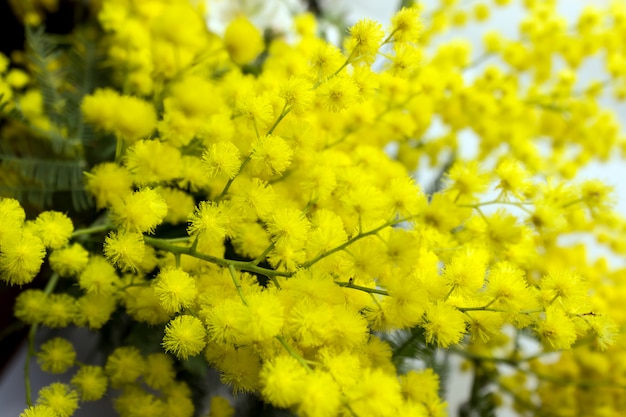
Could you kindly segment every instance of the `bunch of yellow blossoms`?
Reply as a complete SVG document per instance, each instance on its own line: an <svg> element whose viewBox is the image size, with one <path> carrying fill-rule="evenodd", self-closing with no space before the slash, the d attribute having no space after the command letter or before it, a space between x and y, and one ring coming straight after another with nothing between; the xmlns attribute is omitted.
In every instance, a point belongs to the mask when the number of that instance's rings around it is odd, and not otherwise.
<svg viewBox="0 0 626 417"><path fill-rule="evenodd" d="M79 225L58 211L44 211L31 221L15 198L0 199L0 277L10 285L26 285L39 274L49 279L44 289L26 288L17 299L14 315L33 328L79 326L99 330L120 314L162 330L162 344L146 351L130 344L116 347L103 366L78 363L72 343L56 337L39 346L37 357L43 369L53 373L73 372L70 383L55 383L42 389L23 417L71 417L80 402L98 400L112 390L116 409L123 417L191 417L195 411L190 388L179 376L177 364L197 356L220 372L222 382L237 392L253 392L267 403L305 417L348 416L446 416L437 374L427 367L407 371L404 360L416 342L463 356L498 404L500 394L509 395L520 412L553 415L616 415L625 407L626 372L621 328L626 322L626 313L620 300L626 295L626 270L610 268L605 260L588 261L585 246L564 239L587 233L617 255L626 256L626 222L611 210L610 188L598 181L568 182L582 166L626 148L613 115L599 107L596 97L609 88L622 99L626 85L626 7L618 1L607 10L586 9L573 29L557 15L555 1L524 1L529 13L517 41L490 32L485 39L485 59L501 59L501 65L487 65L473 80L463 75L474 65L469 43L455 41L429 47L449 25L462 26L468 19L487 20L491 8L482 3L469 9L447 0L425 16L418 6L400 9L386 26L365 18L350 28L341 49L319 38L311 14L295 18L296 42L277 37L268 41L244 16L231 21L222 39L206 30L200 6L185 0L103 0L98 16L113 83L83 97L82 118L110 140L116 155L85 173L84 183L101 215L94 225ZM605 50L609 80L578 90L575 72L585 58ZM422 189L410 175L422 163L443 169L438 188ZM459 159L460 133L469 129L479 137L477 156L472 162ZM0 90L7 89L17 109L36 88L12 85L1 64ZM231 407L218 397L212 402L211 415L230 415ZM540 342L539 353L528 355L519 345L530 339ZM542 363L541 355L566 350L554 364ZM550 56L563 56L567 69L554 70ZM431 135L435 122L445 126L445 134ZM41 99L33 114L32 120L44 114ZM478 410L478 394L476 390L468 404ZM51 273L39 272L46 259Z"/></svg>

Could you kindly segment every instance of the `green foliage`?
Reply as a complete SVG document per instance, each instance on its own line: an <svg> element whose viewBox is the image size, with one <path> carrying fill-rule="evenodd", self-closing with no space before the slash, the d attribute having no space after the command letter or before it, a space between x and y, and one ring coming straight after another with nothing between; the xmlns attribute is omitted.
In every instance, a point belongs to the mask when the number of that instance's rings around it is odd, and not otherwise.
<svg viewBox="0 0 626 417"><path fill-rule="evenodd" d="M97 140L92 128L83 123L80 107L83 97L93 91L95 87L107 79L107 71L97 67L96 63L102 61L102 54L97 48L92 36L85 33L74 34L69 40L62 37L46 34L43 27L26 29L28 63L42 97L43 110L50 122L47 130L36 124L25 115L18 100L13 108L3 107L0 111L4 118L26 132L18 138L2 138L0 150L0 167L9 174L0 178L0 194L17 198L40 210L49 207L62 207L68 210L83 211L92 206L91 199L84 190L83 173L96 163L106 159L114 152L114 148L107 145L108 137Z"/></svg>

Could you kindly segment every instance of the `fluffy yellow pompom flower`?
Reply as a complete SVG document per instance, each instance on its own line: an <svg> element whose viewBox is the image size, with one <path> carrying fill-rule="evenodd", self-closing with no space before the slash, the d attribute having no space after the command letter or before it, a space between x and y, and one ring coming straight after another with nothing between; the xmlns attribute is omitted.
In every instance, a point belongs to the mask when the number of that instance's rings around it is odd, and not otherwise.
<svg viewBox="0 0 626 417"><path fill-rule="evenodd" d="M285 100L285 104L294 114L299 115L303 114L312 106L314 95L313 86L310 81L303 78L295 77L291 77L281 88L279 95Z"/></svg>
<svg viewBox="0 0 626 417"><path fill-rule="evenodd" d="M78 407L78 395L69 385L57 382L43 388L39 392L39 396L37 404L48 406L55 412L58 417L71 417Z"/></svg>
<svg viewBox="0 0 626 417"><path fill-rule="evenodd" d="M15 317L28 324L40 323L43 319L43 316L47 313L48 299L47 295L41 290L29 289L23 291L17 296L15 304L14 313Z"/></svg>
<svg viewBox="0 0 626 417"><path fill-rule="evenodd" d="M141 186L156 182L168 182L181 176L181 155L178 149L166 143L163 143L158 140L141 140L134 143L127 152L125 159L125 165L128 170L133 176L134 181L137 185Z"/></svg>
<svg viewBox="0 0 626 417"><path fill-rule="evenodd" d="M332 74L342 65L344 58L340 50L336 46L318 39L312 41L313 45L310 46L309 58L311 69L315 77L320 81Z"/></svg>
<svg viewBox="0 0 626 417"><path fill-rule="evenodd" d="M359 96L359 92L357 87L353 80L350 77L339 75L321 84L317 90L317 97L322 107L332 112L338 112L356 104Z"/></svg>
<svg viewBox="0 0 626 417"><path fill-rule="evenodd" d="M380 46L384 36L384 32L380 23L370 19L362 19L349 29L350 35L347 42L347 48L350 52L351 61L362 61L371 62Z"/></svg>
<svg viewBox="0 0 626 417"><path fill-rule="evenodd" d="M10 285L23 285L31 282L39 271L46 253L45 248L40 238L29 232L23 231L16 236L12 236L4 239L0 252L0 278Z"/></svg>
<svg viewBox="0 0 626 417"><path fill-rule="evenodd" d="M452 166L448 175L449 183L449 190L453 190L456 191L455 198L473 199L476 194L486 191L489 183L489 176L479 170L478 162L474 161L467 163L457 163Z"/></svg>
<svg viewBox="0 0 626 417"><path fill-rule="evenodd" d="M445 266L442 277L444 282L448 285L455 295L472 295L482 287L484 282L486 266L489 255L485 249L469 249L462 251L454 256L450 262Z"/></svg>
<svg viewBox="0 0 626 417"><path fill-rule="evenodd" d="M20 413L19 417L58 417L57 413L51 408L47 406L43 405L36 405L27 408L24 412Z"/></svg>
<svg viewBox="0 0 626 417"><path fill-rule="evenodd" d="M279 334L282 329L284 321L284 308L279 299L278 295L267 292L260 292L262 293L250 294L246 299L247 303L246 307L247 313L244 320L245 326L243 330L246 336L253 342L259 342L268 340Z"/></svg>
<svg viewBox="0 0 626 417"><path fill-rule="evenodd" d="M72 222L65 214L54 211L46 211L39 214L34 223L34 231L47 248L57 249L67 244L73 231L73 226Z"/></svg>
<svg viewBox="0 0 626 417"><path fill-rule="evenodd" d="M302 397L303 383L306 375L306 371L298 361L291 356L281 355L264 364L260 373L260 380L262 387L261 391L264 398L270 403L278 407L285 408L290 407L301 401Z"/></svg>
<svg viewBox="0 0 626 417"><path fill-rule="evenodd" d="M166 215L168 210L167 205L164 199L156 190L150 188L146 188L128 195L120 201L113 204L112 211L112 219L119 227L129 231L134 231L142 233L154 231L155 227L161 223Z"/></svg>
<svg viewBox="0 0 626 417"><path fill-rule="evenodd" d="M263 179L268 179L273 175L282 173L289 167L292 158L293 152L285 140L278 136L269 134L258 139L253 145L249 167L253 176L257 176Z"/></svg>
<svg viewBox="0 0 626 417"><path fill-rule="evenodd" d="M443 302L437 302L427 306L425 315L426 321L422 326L425 330L426 341L431 344L436 338L437 344L441 347L447 347L460 341L466 329L465 319L462 313L450 305Z"/></svg>
<svg viewBox="0 0 626 417"><path fill-rule="evenodd" d="M525 197L526 193L531 190L530 173L523 167L519 161L511 158L506 158L501 161L496 168L495 173L501 179L496 188L501 190L503 197L505 197L511 194L520 199Z"/></svg>
<svg viewBox="0 0 626 417"><path fill-rule="evenodd" d="M155 128L157 123L156 112L150 103L132 96L120 95L111 89L98 89L91 95L85 97L81 105L81 109L85 120L106 131L113 133L130 142L149 136Z"/></svg>
<svg viewBox="0 0 626 417"><path fill-rule="evenodd" d="M243 347L236 350L230 350L225 356L223 360L219 363L218 368L221 372L220 379L222 383L230 386L235 394L241 392L252 392L259 389L259 380L260 366L259 355L250 347Z"/></svg>
<svg viewBox="0 0 626 417"><path fill-rule="evenodd" d="M222 207L215 203L206 201L201 201L194 213L190 216L189 220L190 224L187 230L190 236L197 236L210 241L221 241L226 235L226 226L228 219L222 211Z"/></svg>
<svg viewBox="0 0 626 417"><path fill-rule="evenodd" d="M538 321L535 330L540 337L543 345L548 349L554 350L569 349L577 338L575 325L572 321L561 308L551 306L546 308L545 319Z"/></svg>
<svg viewBox="0 0 626 417"><path fill-rule="evenodd" d="M76 300L68 294L64 293L54 293L49 295L48 294L46 310L42 317L42 324L48 327L57 328L66 327L76 319L77 309Z"/></svg>
<svg viewBox="0 0 626 417"><path fill-rule="evenodd" d="M330 374L325 372L316 370L307 374L303 380L303 385L302 398L297 407L298 414L304 417L332 417L338 415L339 410L341 403L341 396L339 387Z"/></svg>
<svg viewBox="0 0 626 417"><path fill-rule="evenodd" d="M74 320L76 325L81 326L86 326L92 329L99 329L108 321L115 310L117 305L115 295L113 294L87 294L77 300L77 315Z"/></svg>
<svg viewBox="0 0 626 417"><path fill-rule="evenodd" d="M136 321L143 322L153 325L162 324L168 321L170 316L163 308L160 303L158 298L155 293L153 287L149 286L129 287L125 292L123 301L126 308L126 312Z"/></svg>
<svg viewBox="0 0 626 417"><path fill-rule="evenodd" d="M119 287L120 281L114 268L103 256L93 256L78 278L78 284L83 290L89 294L112 294Z"/></svg>
<svg viewBox="0 0 626 417"><path fill-rule="evenodd" d="M105 162L94 167L90 173L85 173L86 189L96 198L96 207L103 208L119 200L123 196L127 194L132 190L133 180L131 174L125 169L112 162Z"/></svg>
<svg viewBox="0 0 626 417"><path fill-rule="evenodd" d="M103 368L99 366L82 366L76 374L71 378L71 383L77 390L80 395L82 401L95 401L100 399L103 397L107 390L108 381Z"/></svg>
<svg viewBox="0 0 626 417"><path fill-rule="evenodd" d="M210 411L208 417L232 417L235 411L231 404L226 398L218 396L213 396L210 401Z"/></svg>
<svg viewBox="0 0 626 417"><path fill-rule="evenodd" d="M271 214L272 210L274 210L276 205L276 194L272 186L257 178L251 180L243 178L234 183L231 200L232 206L236 208L238 212L249 220L253 221L257 218L263 218Z"/></svg>
<svg viewBox="0 0 626 417"><path fill-rule="evenodd" d="M241 65L247 64L256 58L264 50L264 42L260 32L245 16L239 16L232 21L227 28L224 34L224 44L229 53L231 58L236 64Z"/></svg>
<svg viewBox="0 0 626 417"><path fill-rule="evenodd" d="M249 311L245 305L238 299L230 298L218 303L207 311L205 319L209 335L210 340L223 344L227 344L242 345L251 342L244 330L248 328L245 322Z"/></svg>
<svg viewBox="0 0 626 417"><path fill-rule="evenodd" d="M40 351L37 355L38 362L44 371L54 373L63 373L73 366L76 358L76 352L72 344L66 339L60 337L56 337L47 341L41 345Z"/></svg>
<svg viewBox="0 0 626 417"><path fill-rule="evenodd" d="M114 350L112 354L108 357L104 368L106 373L110 379L112 386L117 387L121 386L125 384L132 383L145 371L145 362L138 349L134 347L119 347Z"/></svg>
<svg viewBox="0 0 626 417"><path fill-rule="evenodd" d="M366 369L360 377L358 382L350 389L347 395L350 406L356 415L366 415L374 417L378 416L380 417L394 415L393 410L397 410L402 402L401 389L397 376L393 374L389 374L380 369Z"/></svg>
<svg viewBox="0 0 626 417"><path fill-rule="evenodd" d="M422 23L420 19L420 14L421 10L419 6L407 7L409 8L404 7L393 16L391 20L392 25L391 30L394 39L399 42L417 42L422 32Z"/></svg>
<svg viewBox="0 0 626 417"><path fill-rule="evenodd" d="M186 359L190 356L194 356L200 353L206 344L206 329L200 320L194 316L184 315L177 317L169 322L166 327L162 345L166 351L171 353L180 359Z"/></svg>
<svg viewBox="0 0 626 417"><path fill-rule="evenodd" d="M73 243L72 245L61 249L54 250L49 257L49 261L51 269L63 277L70 277L78 275L86 266L88 263L89 257L89 253L83 246L78 243Z"/></svg>
<svg viewBox="0 0 626 417"><path fill-rule="evenodd" d="M153 282L154 291L165 311L171 314L179 311L183 308L188 308L192 306L198 292L193 278L186 272L181 269L175 269L171 268L162 270Z"/></svg>
<svg viewBox="0 0 626 417"><path fill-rule="evenodd" d="M416 371L412 370L400 377L400 381L403 395L407 398L417 403L428 403L439 400L439 376L429 368L422 371Z"/></svg>
<svg viewBox="0 0 626 417"><path fill-rule="evenodd" d="M258 133L258 129L265 128L272 121L273 115L273 110L271 102L267 95L258 95L251 93L240 96L236 101L234 111L234 115L242 118L248 122Z"/></svg>
<svg viewBox="0 0 626 417"><path fill-rule="evenodd" d="M142 233L120 231L118 232L111 232L105 239L103 251L105 256L114 264L124 271L137 271L143 259L145 251L145 245Z"/></svg>
<svg viewBox="0 0 626 417"><path fill-rule="evenodd" d="M276 211L267 223L267 229L277 243L289 245L300 246L306 242L310 228L310 223L301 211L296 209L283 209Z"/></svg>
<svg viewBox="0 0 626 417"><path fill-rule="evenodd" d="M488 279L488 284L485 292L493 307L499 309L505 309L512 312L516 312L534 305L535 302L533 294L530 290L523 271L514 265L507 262L499 262L490 268Z"/></svg>
<svg viewBox="0 0 626 417"><path fill-rule="evenodd" d="M25 212L17 200L10 198L0 199L0 216L3 220L0 223L0 249L4 240L8 237L13 235L19 231L25 219Z"/></svg>
<svg viewBox="0 0 626 417"><path fill-rule="evenodd" d="M222 176L231 179L235 177L239 171L241 164L240 157L240 153L237 147L232 142L217 142L209 145L202 158L206 170L209 176L213 178Z"/></svg>
<svg viewBox="0 0 626 417"><path fill-rule="evenodd" d="M146 361L146 370L143 376L144 380L148 386L154 389L160 390L174 383L176 375L176 372L174 368L174 362L170 356L164 353L158 352L147 356Z"/></svg>

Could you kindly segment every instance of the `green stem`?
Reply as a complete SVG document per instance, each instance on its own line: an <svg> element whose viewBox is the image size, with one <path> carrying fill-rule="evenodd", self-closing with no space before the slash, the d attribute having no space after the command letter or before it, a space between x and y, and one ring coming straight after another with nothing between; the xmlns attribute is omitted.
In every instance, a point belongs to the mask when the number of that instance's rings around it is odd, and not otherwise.
<svg viewBox="0 0 626 417"><path fill-rule="evenodd" d="M266 268L260 267L249 261L242 261L230 260L212 256L196 251L189 247L180 246L172 244L166 240L145 236L144 237L145 243L157 248L162 249L174 254L183 254L212 263L222 266L227 267L231 265L235 268L241 270L260 274L268 277L277 276L289 277L293 274L286 272L281 272Z"/></svg>
<svg viewBox="0 0 626 417"><path fill-rule="evenodd" d="M24 378L26 398L26 402L29 407L33 405L32 399L30 379L30 366L31 358L35 356L34 341L38 327L37 323L30 326L30 329L28 335L28 343L27 354L24 366Z"/></svg>
<svg viewBox="0 0 626 417"><path fill-rule="evenodd" d="M276 242L272 242L263 252L262 254L261 254L251 262L253 265L257 265L264 260L265 260L270 251L274 249Z"/></svg>
<svg viewBox="0 0 626 417"><path fill-rule="evenodd" d="M285 340L282 336L278 335L277 334L276 338L282 345L288 353L298 361L306 370L310 372L311 371L311 367L310 367L308 362L294 351Z"/></svg>
<svg viewBox="0 0 626 417"><path fill-rule="evenodd" d="M241 299L244 304L247 305L247 301L244 296L243 293L241 284L236 274L236 272L232 264L228 266L229 271L234 284Z"/></svg>
<svg viewBox="0 0 626 417"><path fill-rule="evenodd" d="M290 113L291 109L292 108L287 108L287 104L285 103L281 112L281 113L274 123L268 131L267 133L268 135L273 133L273 132L284 118L285 117Z"/></svg>
<svg viewBox="0 0 626 417"><path fill-rule="evenodd" d="M374 288L372 288L356 285L350 282L339 282L335 281L335 285L336 284L341 287L349 288L354 289L373 294L378 294L382 295L389 296L389 293L385 290Z"/></svg>
<svg viewBox="0 0 626 417"><path fill-rule="evenodd" d="M24 380L25 386L26 402L29 407L33 405L32 399L30 377L30 367L31 359L36 355L34 344L36 335L38 328L38 324L35 323L31 325L28 335L28 345L26 358L24 366ZM50 278L44 289L44 294L47 296L52 293L59 280L59 276L57 273L53 273Z"/></svg>
<svg viewBox="0 0 626 417"><path fill-rule="evenodd" d="M344 243L332 249L322 253L318 255L312 259L306 262L301 266L304 268L308 268L318 262L322 259L344 249L353 243L363 238L377 233L385 228L401 223L405 221L410 220L410 218L403 218L405 219L391 220L378 227L367 232L360 233L355 236Z"/></svg>
<svg viewBox="0 0 626 417"><path fill-rule="evenodd" d="M83 235L88 235L90 234L106 232L113 229L113 225L109 224L105 224L103 225L93 226L86 228L78 229L73 232L71 236L73 238Z"/></svg>
<svg viewBox="0 0 626 417"><path fill-rule="evenodd" d="M238 174L241 173L250 160L252 155L248 155L244 160L241 165L239 171L239 172L236 176L230 179L229 179L224 188L220 194L215 200L217 202L224 198L224 197L227 193L235 179L237 178Z"/></svg>
<svg viewBox="0 0 626 417"><path fill-rule="evenodd" d="M487 311L505 313L515 313L514 311L506 310L502 309L490 308L486 306L479 307L454 307L461 312L476 311ZM543 309L534 309L530 310L522 310L516 313L521 314L530 314L544 312L546 311Z"/></svg>

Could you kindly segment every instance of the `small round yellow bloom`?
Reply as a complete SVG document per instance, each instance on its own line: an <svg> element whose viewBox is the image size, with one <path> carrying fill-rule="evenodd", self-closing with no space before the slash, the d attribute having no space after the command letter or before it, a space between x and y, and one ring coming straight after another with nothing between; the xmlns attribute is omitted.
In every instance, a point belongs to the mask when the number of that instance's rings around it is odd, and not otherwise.
<svg viewBox="0 0 626 417"><path fill-rule="evenodd" d="M537 322L535 330L540 337L544 347L550 350L555 350L568 349L573 345L577 338L575 324L560 307L548 306L546 310L544 319Z"/></svg>
<svg viewBox="0 0 626 417"><path fill-rule="evenodd" d="M339 410L341 403L341 396L340 389L330 374L316 370L307 374L303 381L302 399L297 406L297 410L298 414L304 417L330 417L338 415Z"/></svg>
<svg viewBox="0 0 626 417"><path fill-rule="evenodd" d="M179 311L184 308L188 308L192 306L198 292L196 288L195 281L189 274L181 269L168 268L161 271L158 276L153 282L154 291L165 311L171 314Z"/></svg>
<svg viewBox="0 0 626 417"><path fill-rule="evenodd" d="M285 408L290 407L301 401L303 392L303 385L306 374L306 370L303 367L293 356L281 355L264 364L260 373L261 391L264 398L270 403L278 407Z"/></svg>
<svg viewBox="0 0 626 417"><path fill-rule="evenodd" d="M91 293L79 298L77 301L77 314L74 321L77 326L86 326L92 329L100 329L111 317L117 306L116 299L113 294L97 294Z"/></svg>
<svg viewBox="0 0 626 417"><path fill-rule="evenodd" d="M172 353L180 359L186 359L190 356L194 356L200 353L206 344L206 329L200 320L194 316L185 315L177 317L169 322L165 329L165 333L162 344L166 351Z"/></svg>
<svg viewBox="0 0 626 417"><path fill-rule="evenodd" d="M418 41L422 31L422 23L420 17L421 8L416 5L411 7L403 7L392 17L391 22L392 23L391 32L395 40L401 42L414 42Z"/></svg>
<svg viewBox="0 0 626 417"><path fill-rule="evenodd" d="M226 227L228 219L223 212L221 206L215 203L202 200L196 209L189 219L190 224L187 230L190 236L201 237L210 241L220 241L224 239L226 235Z"/></svg>
<svg viewBox="0 0 626 417"><path fill-rule="evenodd" d="M443 302L435 302L426 307L425 323L421 325L425 329L426 342L431 343L436 339L438 346L445 347L458 343L461 339L465 332L466 328L465 318L463 314L455 308L450 305Z"/></svg>
<svg viewBox="0 0 626 417"><path fill-rule="evenodd" d="M45 405L36 405L27 408L24 412L20 413L19 417L58 417L58 414L51 408Z"/></svg>
<svg viewBox="0 0 626 417"><path fill-rule="evenodd" d="M75 298L65 293L54 293L47 296L47 310L42 318L42 324L48 327L55 328L59 328L66 327L75 320L77 313L77 307Z"/></svg>
<svg viewBox="0 0 626 417"><path fill-rule="evenodd" d="M257 176L263 179L268 179L273 175L277 175L281 174L288 168L291 163L293 152L285 140L278 136L269 134L258 139L253 145L249 167L253 176Z"/></svg>
<svg viewBox="0 0 626 417"><path fill-rule="evenodd" d="M47 248L57 249L67 244L73 231L73 225L71 220L63 213L52 211L41 212L35 221L34 230L37 235L42 241Z"/></svg>
<svg viewBox="0 0 626 417"><path fill-rule="evenodd" d="M85 173L86 189L96 198L96 207L103 208L117 201L132 190L133 179L129 171L112 162L106 162L96 165L90 173Z"/></svg>
<svg viewBox="0 0 626 417"><path fill-rule="evenodd" d="M76 276L87 266L89 259L89 253L83 246L78 243L73 243L72 245L61 249L54 250L49 257L49 261L51 269L63 277L71 277Z"/></svg>
<svg viewBox="0 0 626 417"><path fill-rule="evenodd" d="M100 399L103 397L107 390L108 381L103 368L99 366L82 366L76 374L71 378L71 383L77 390L81 397L81 401L95 401Z"/></svg>
<svg viewBox="0 0 626 417"><path fill-rule="evenodd" d="M164 353L159 352L148 355L146 358L146 368L143 377L147 385L152 388L159 390L165 388L174 383L176 375L172 358Z"/></svg>
<svg viewBox="0 0 626 417"><path fill-rule="evenodd" d="M3 240L13 235L19 231L23 224L25 219L25 213L19 202L17 200L10 198L2 198L0 201L0 216L3 220L0 224L0 248L1 248Z"/></svg>
<svg viewBox="0 0 626 417"><path fill-rule="evenodd" d="M231 21L224 34L224 43L231 58L236 64L241 65L247 64L256 58L264 49L264 42L260 32L245 16L240 16Z"/></svg>
<svg viewBox="0 0 626 417"><path fill-rule="evenodd" d="M317 96L321 106L332 112L338 112L347 108L356 103L359 95L359 92L356 85L352 79L346 76L339 75L321 84L317 90Z"/></svg>
<svg viewBox="0 0 626 417"><path fill-rule="evenodd" d="M213 178L221 176L231 179L235 177L238 173L241 165L240 157L240 153L238 149L233 143L224 141L210 144L206 151L204 152L203 157L204 166L209 176Z"/></svg>
<svg viewBox="0 0 626 417"><path fill-rule="evenodd" d="M145 251L145 245L142 233L120 231L118 232L111 232L105 239L103 251L105 256L115 265L124 271L137 271L143 259Z"/></svg>
<svg viewBox="0 0 626 417"><path fill-rule="evenodd" d="M60 337L56 337L47 341L41 346L40 351L37 355L38 362L44 371L54 373L63 373L73 366L76 358L76 352L72 344L66 339Z"/></svg>
<svg viewBox="0 0 626 417"><path fill-rule="evenodd" d="M92 256L87 265L78 277L78 284L87 294L102 294L106 295L114 293L119 286L120 281L115 269L104 257L96 255L97 256Z"/></svg>
<svg viewBox="0 0 626 417"><path fill-rule="evenodd" d="M41 323L45 314L47 314L48 298L46 294L41 290L32 289L28 289L23 291L17 296L14 311L15 317L28 324Z"/></svg>
<svg viewBox="0 0 626 417"><path fill-rule="evenodd" d="M45 248L40 238L29 232L23 231L19 235L4 239L0 252L0 278L10 285L23 285L31 282L39 271L46 253Z"/></svg>
<svg viewBox="0 0 626 417"><path fill-rule="evenodd" d="M57 382L43 388L39 392L38 405L44 405L49 407L55 412L58 417L71 417L78 407L78 395L69 385Z"/></svg>
<svg viewBox="0 0 626 417"><path fill-rule="evenodd" d="M210 404L210 409L208 417L233 417L235 410L227 399L219 396L215 396L211 397Z"/></svg>
<svg viewBox="0 0 626 417"><path fill-rule="evenodd" d="M145 361L136 347L117 347L107 359L104 370L110 379L112 386L117 387L133 382L145 371Z"/></svg>
<svg viewBox="0 0 626 417"><path fill-rule="evenodd" d="M81 105L81 109L85 120L106 131L114 133L127 141L132 142L149 136L155 128L157 123L156 112L151 104L134 96L121 95L111 89L98 89L92 94L85 97Z"/></svg>
<svg viewBox="0 0 626 417"><path fill-rule="evenodd" d="M149 188L145 188L128 195L127 195L120 201L114 203L112 209L112 217L114 222L121 228L130 231L134 231L142 233L154 231L155 227L161 223L165 217L168 210L166 202L163 198L156 190Z"/></svg>
<svg viewBox="0 0 626 417"><path fill-rule="evenodd" d="M381 45L384 36L384 32L380 23L370 19L362 19L349 29L350 37L347 42L348 46L347 48L350 52L351 62L364 60L370 63Z"/></svg>

